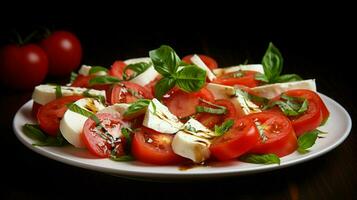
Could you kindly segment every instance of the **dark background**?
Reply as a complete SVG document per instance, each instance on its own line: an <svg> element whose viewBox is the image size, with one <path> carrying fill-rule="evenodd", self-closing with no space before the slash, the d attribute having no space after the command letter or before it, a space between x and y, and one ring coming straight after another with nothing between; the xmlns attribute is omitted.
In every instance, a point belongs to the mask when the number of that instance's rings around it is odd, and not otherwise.
<svg viewBox="0 0 357 200"><path fill-rule="evenodd" d="M354 121L356 114L354 91L354 76L356 45L353 16L347 7L336 7L326 11L322 7L307 9L298 9L292 13L288 10L256 10L251 7L236 7L236 10L224 12L219 6L215 10L205 9L206 13L170 10L159 13L151 10L143 15L138 15L142 10L123 14L124 9L119 7L109 10L99 7L100 12L90 10L79 13L75 11L61 12L42 11L38 14L19 11L9 14L1 13L0 45L7 44L9 39L13 38L11 31L15 30L24 35L28 34L37 27L43 26L58 30L64 29L74 32L82 42L84 54L83 64L109 66L115 60L146 56L149 50L156 48L162 44L167 44L173 47L180 56L193 53L202 53L214 57L222 67L242 63L247 59L251 63L259 63L270 41L280 49L284 58L284 72L298 74L305 78L316 78L319 91L333 98L346 108ZM2 134L1 182L0 197L15 199L58 199L76 196L81 197L94 195L105 198L109 195L116 195L117 199L130 198L204 198L208 197L221 198L231 196L241 199L297 199L325 199L352 198L355 194L357 160L355 155L357 139L354 128L345 142L334 150L325 155L308 162L280 170L253 175L197 182L182 182L156 183L128 180L70 166L48 159L29 150L17 140L13 133L11 125L16 110L24 103L30 99L31 91L13 91L6 88L0 99L1 110L0 119ZM68 77L60 78L48 77L46 81L64 81ZM243 13L242 10L252 11Z"/></svg>

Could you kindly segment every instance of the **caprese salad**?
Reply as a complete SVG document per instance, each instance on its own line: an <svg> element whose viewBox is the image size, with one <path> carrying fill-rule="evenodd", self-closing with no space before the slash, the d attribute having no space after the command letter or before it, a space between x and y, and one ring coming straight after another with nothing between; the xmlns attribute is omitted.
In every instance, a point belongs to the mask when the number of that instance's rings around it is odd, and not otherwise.
<svg viewBox="0 0 357 200"><path fill-rule="evenodd" d="M136 160L157 165L171 165L187 163L206 163L210 161L223 161L237 159L247 162L267 164L280 162L279 158L297 151L305 154L323 132L316 129L326 122L329 116L329 111L317 93L314 79L304 80L296 74L282 74L283 59L278 49L271 42L260 64L244 64L231 67L219 68L215 60L205 55L189 55L181 59L171 47L165 45L149 52L149 57L131 59L123 61L115 61L110 68L83 65L77 73L71 73L71 82L65 86L53 85L38 85L33 91L33 115L39 124L25 124L23 129L26 134L39 141L33 145L50 146L72 145L77 148L85 148L99 158L109 158L116 161Z"/></svg>

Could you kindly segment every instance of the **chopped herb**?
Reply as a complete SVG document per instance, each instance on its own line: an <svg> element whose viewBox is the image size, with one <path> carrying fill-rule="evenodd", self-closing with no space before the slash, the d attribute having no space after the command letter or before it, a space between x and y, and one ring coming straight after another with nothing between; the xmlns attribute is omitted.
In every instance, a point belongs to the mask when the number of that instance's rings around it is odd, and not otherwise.
<svg viewBox="0 0 357 200"><path fill-rule="evenodd" d="M86 117L90 117L95 114L93 114L93 113L82 108L76 104L73 103L69 105L68 108L70 110L77 113L82 115Z"/></svg>
<svg viewBox="0 0 357 200"><path fill-rule="evenodd" d="M150 103L151 101L152 100L144 99L140 99L130 105L126 111L124 112L124 116L127 116L135 114L139 112L143 112L143 110L147 110L146 109Z"/></svg>
<svg viewBox="0 0 357 200"><path fill-rule="evenodd" d="M105 104L105 96L101 95L93 95L89 93L90 89L88 89L84 91L82 95L85 97L93 98L97 99L103 104Z"/></svg>
<svg viewBox="0 0 357 200"><path fill-rule="evenodd" d="M107 84L112 84L119 83L121 80L115 77L111 76L97 76L89 80L89 84L90 86L94 85Z"/></svg>
<svg viewBox="0 0 357 200"><path fill-rule="evenodd" d="M104 67L100 66L95 66L91 67L91 68L88 73L90 75L101 71L106 72L108 71L108 69Z"/></svg>
<svg viewBox="0 0 357 200"><path fill-rule="evenodd" d="M217 126L217 125L214 126L215 134L218 136L220 136L227 132L234 124L234 120L230 119L226 121L221 124L221 126Z"/></svg>
<svg viewBox="0 0 357 200"><path fill-rule="evenodd" d="M56 85L55 91L56 99L57 99L62 97L62 91L61 86L57 85Z"/></svg>
<svg viewBox="0 0 357 200"><path fill-rule="evenodd" d="M128 65L124 68L123 73L123 79L126 80L130 80L136 77L147 70L153 64L150 62L138 62L140 63L130 64ZM134 74L128 77L127 74L127 70L129 70L130 69L133 73Z"/></svg>
<svg viewBox="0 0 357 200"><path fill-rule="evenodd" d="M70 83L73 83L76 78L77 78L78 74L74 72L71 72L70 77Z"/></svg>
<svg viewBox="0 0 357 200"><path fill-rule="evenodd" d="M280 159L277 155L273 154L247 154L240 157L240 159L241 161L250 163L259 164L279 164L280 166Z"/></svg>
<svg viewBox="0 0 357 200"><path fill-rule="evenodd" d="M227 110L224 106L224 108L214 108L202 106L196 106L196 112L200 113L202 112L214 114L224 114L228 111Z"/></svg>

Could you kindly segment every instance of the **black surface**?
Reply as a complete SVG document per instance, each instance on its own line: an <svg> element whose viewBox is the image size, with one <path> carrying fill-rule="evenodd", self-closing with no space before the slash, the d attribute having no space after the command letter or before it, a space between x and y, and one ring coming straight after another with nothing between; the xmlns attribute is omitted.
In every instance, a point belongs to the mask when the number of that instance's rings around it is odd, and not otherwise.
<svg viewBox="0 0 357 200"><path fill-rule="evenodd" d="M242 63L246 58L251 63L259 63L270 40L281 50L285 59L284 72L300 74L303 78L316 78L319 91L333 98L346 108L354 121L356 113L354 90L355 46L355 41L349 17L337 19L330 15L313 18L303 17L300 21L298 16L284 22L269 21L268 17L245 22L243 17L234 16L227 21L202 22L203 29L198 29L185 21L180 28L173 28L166 23L158 24L153 23L147 18L141 18L137 23L144 24L142 28L129 25L129 21L122 18L118 20L112 16L99 18L95 16L85 17L76 17L61 15L37 15L4 22L1 31L0 44L5 44L11 30L16 29L26 35L38 25L70 30L77 34L83 44L84 54L83 63L108 66L115 60L146 56L148 51L162 44L170 44L181 57L190 53L203 53L214 57L222 67ZM16 110L31 97L31 92L12 91L7 89L1 94L0 103L1 107L0 122L2 132L1 157L2 170L0 196L9 199L61 199L76 196L85 197L116 195L116 199L146 198L150 199L173 198L221 198L230 195L240 199L302 199L321 199L354 198L357 181L356 136L354 126L350 135L344 143L328 154L308 162L280 170L255 175L232 177L227 179L211 180L199 182L185 182L157 183L128 180L70 166L48 159L29 150L16 139L12 130L12 120ZM48 77L48 80L58 80L58 78Z"/></svg>

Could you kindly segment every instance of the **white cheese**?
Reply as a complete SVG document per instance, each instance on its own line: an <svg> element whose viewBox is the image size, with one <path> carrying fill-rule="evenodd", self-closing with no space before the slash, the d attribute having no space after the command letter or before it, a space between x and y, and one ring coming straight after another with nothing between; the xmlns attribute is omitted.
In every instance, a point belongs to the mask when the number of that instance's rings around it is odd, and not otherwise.
<svg viewBox="0 0 357 200"><path fill-rule="evenodd" d="M103 109L98 112L99 113L109 113L117 117L119 117L123 116L124 112L129 108L130 104L124 103L116 103L118 104L114 104Z"/></svg>
<svg viewBox="0 0 357 200"><path fill-rule="evenodd" d="M82 141L80 135L83 131L83 127L88 117L82 115L78 113L74 112L69 109L65 112L65 113L63 117L60 122L60 130L64 138L71 144L76 147L81 148L85 147L85 146ZM105 108L103 104L99 101L97 99L91 98L84 98L73 103L77 105L81 108L93 113L94 114L100 110L104 109Z"/></svg>
<svg viewBox="0 0 357 200"><path fill-rule="evenodd" d="M147 110L146 111L143 123L143 125L147 127L162 133L173 134L177 132L181 129L183 125L176 116L172 114L166 106L162 104L156 99L154 97L150 103Z"/></svg>
<svg viewBox="0 0 357 200"><path fill-rule="evenodd" d="M191 58L191 62L200 68L206 71L206 75L210 81L214 81L212 80L216 79L216 77L212 71L207 67L205 63L201 60L199 56L195 54Z"/></svg>
<svg viewBox="0 0 357 200"><path fill-rule="evenodd" d="M310 80L297 81L293 82L279 83L272 84L260 86L252 88L251 89L256 95L267 98L273 98L279 95L284 92L294 89L304 89L311 90L316 92L316 86L315 79L308 79Z"/></svg>
<svg viewBox="0 0 357 200"><path fill-rule="evenodd" d="M148 69L131 80L129 81L139 85L144 86L148 84L156 78L159 74L152 65L148 68ZM142 62L148 63L152 63L150 58L149 57L146 57L142 58L137 58L125 60L124 63L128 65L130 64L134 64Z"/></svg>
<svg viewBox="0 0 357 200"><path fill-rule="evenodd" d="M32 95L32 99L37 103L43 105L47 103L56 99L56 86L52 85L40 85L36 86ZM61 86L62 95L65 96L78 95L82 95L87 89L89 94L95 96L101 96L106 97L105 91L103 90L97 90L91 89L89 90L86 88L72 87L66 86Z"/></svg>
<svg viewBox="0 0 357 200"><path fill-rule="evenodd" d="M242 65L229 67L221 68L214 69L213 72L215 75L220 76L224 74L230 73L232 72L236 72L244 70L255 71L264 74L264 69L262 65L260 64L251 64L247 65Z"/></svg>

